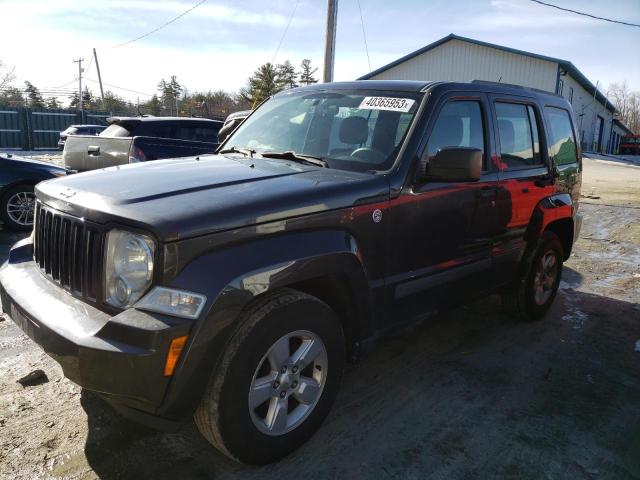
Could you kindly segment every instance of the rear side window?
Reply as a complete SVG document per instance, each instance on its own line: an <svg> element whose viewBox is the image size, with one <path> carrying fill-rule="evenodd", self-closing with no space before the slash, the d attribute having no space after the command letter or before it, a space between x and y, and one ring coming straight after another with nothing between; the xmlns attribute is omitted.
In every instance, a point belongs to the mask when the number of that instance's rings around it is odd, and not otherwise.
<svg viewBox="0 0 640 480"><path fill-rule="evenodd" d="M116 124L112 124L100 133L100 136L107 137L127 137L131 135L131 132L125 128L121 126Z"/></svg>
<svg viewBox="0 0 640 480"><path fill-rule="evenodd" d="M184 126L177 128L177 133L176 137L180 139L187 140L203 142L218 142L218 130L213 128L205 127L194 127Z"/></svg>
<svg viewBox="0 0 640 480"><path fill-rule="evenodd" d="M146 136L162 138L176 138L175 133L176 129L174 125L165 123L155 122L142 122L135 130L135 136Z"/></svg>
<svg viewBox="0 0 640 480"><path fill-rule="evenodd" d="M496 102L496 113L500 144L501 159L508 169L526 168L537 166L542 163L539 148L538 131L535 113L532 107L528 105Z"/></svg>
<svg viewBox="0 0 640 480"><path fill-rule="evenodd" d="M484 140L485 136L480 103L476 101L451 101L443 107L438 116L427 145L427 151L430 158L436 155L439 149L450 147L468 147L480 149L483 153L483 160L485 151Z"/></svg>
<svg viewBox="0 0 640 480"><path fill-rule="evenodd" d="M551 150L557 165L564 165L577 162L577 155L576 142L570 119L569 112L563 109L552 107L546 107L545 110L550 127L552 140Z"/></svg>

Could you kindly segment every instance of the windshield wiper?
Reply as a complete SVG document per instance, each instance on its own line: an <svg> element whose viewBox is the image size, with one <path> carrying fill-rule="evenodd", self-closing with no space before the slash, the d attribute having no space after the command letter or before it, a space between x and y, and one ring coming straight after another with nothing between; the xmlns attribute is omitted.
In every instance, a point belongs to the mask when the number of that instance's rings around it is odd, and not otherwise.
<svg viewBox="0 0 640 480"><path fill-rule="evenodd" d="M284 152L262 152L260 156L267 158L271 158L291 160L300 163L306 163L326 168L330 168L328 164L323 158L308 155L300 154L293 151L286 151Z"/></svg>
<svg viewBox="0 0 640 480"><path fill-rule="evenodd" d="M256 152L257 151L247 148L236 148L235 146L220 151L216 153L222 154L229 153L239 153L243 154L247 157L253 158L253 156Z"/></svg>

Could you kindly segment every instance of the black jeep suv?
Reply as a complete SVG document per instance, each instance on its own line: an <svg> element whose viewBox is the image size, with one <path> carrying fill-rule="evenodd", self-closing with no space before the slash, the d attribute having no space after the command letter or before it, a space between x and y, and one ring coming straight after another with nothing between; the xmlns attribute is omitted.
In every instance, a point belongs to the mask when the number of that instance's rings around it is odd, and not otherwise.
<svg viewBox="0 0 640 480"><path fill-rule="evenodd" d="M286 455L310 437L328 413L340 383L344 362L371 346L382 333L431 312L501 290L515 311L528 320L542 317L556 296L563 262L569 257L580 223L577 213L581 170L581 159L570 105L560 96L502 84L361 81L308 86L278 93L253 112L227 139L216 155L122 166L39 183L33 236L13 246L8 263L0 270L0 291L4 310L27 334L61 364L66 376L86 389L97 392L127 415L170 428L194 415L201 433L218 449L238 461L262 464Z"/></svg>

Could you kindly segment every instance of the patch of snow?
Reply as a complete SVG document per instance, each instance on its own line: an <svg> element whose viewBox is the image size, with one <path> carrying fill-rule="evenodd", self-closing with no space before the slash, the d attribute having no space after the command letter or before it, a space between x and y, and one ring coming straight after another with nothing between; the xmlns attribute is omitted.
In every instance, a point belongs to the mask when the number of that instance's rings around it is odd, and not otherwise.
<svg viewBox="0 0 640 480"><path fill-rule="evenodd" d="M575 299L569 296L565 296L565 305L567 313L561 317L563 321L571 323L574 329L581 329L585 323L588 319L588 315L579 309L575 304Z"/></svg>
<svg viewBox="0 0 640 480"><path fill-rule="evenodd" d="M574 329L579 329L583 327L585 322L588 318L588 315L581 311L576 309L572 312L563 316L561 320L571 323Z"/></svg>

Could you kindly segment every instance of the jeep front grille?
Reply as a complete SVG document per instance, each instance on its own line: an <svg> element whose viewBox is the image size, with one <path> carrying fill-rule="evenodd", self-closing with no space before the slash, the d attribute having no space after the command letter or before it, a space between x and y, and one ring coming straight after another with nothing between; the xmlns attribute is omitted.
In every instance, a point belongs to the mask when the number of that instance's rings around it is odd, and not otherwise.
<svg viewBox="0 0 640 480"><path fill-rule="evenodd" d="M34 259L42 271L53 281L65 289L75 294L92 301L96 301L100 295L102 254L103 248L102 242L103 238L102 232L96 227L81 219L51 209L38 202L34 215L35 222Z"/></svg>

